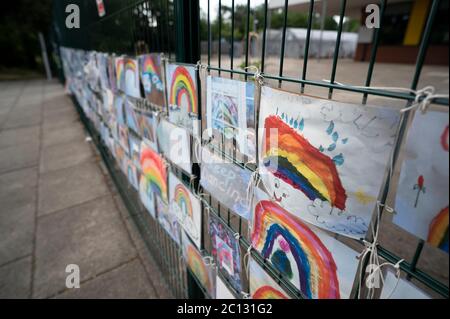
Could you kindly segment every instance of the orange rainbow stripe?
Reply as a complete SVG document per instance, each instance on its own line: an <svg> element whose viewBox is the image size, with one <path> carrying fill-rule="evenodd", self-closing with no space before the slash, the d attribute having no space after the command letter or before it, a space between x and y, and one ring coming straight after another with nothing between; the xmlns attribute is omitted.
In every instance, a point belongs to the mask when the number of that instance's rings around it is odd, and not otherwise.
<svg viewBox="0 0 450 319"><path fill-rule="evenodd" d="M290 299L286 296L281 292L274 288L270 286L262 286L255 291L252 296L252 299Z"/></svg>
<svg viewBox="0 0 450 319"><path fill-rule="evenodd" d="M185 255L186 253L186 261L187 265L203 286L205 288L210 292L212 291L212 284L209 275L208 271L205 264L202 256L198 250L191 244L187 244L186 250Z"/></svg>

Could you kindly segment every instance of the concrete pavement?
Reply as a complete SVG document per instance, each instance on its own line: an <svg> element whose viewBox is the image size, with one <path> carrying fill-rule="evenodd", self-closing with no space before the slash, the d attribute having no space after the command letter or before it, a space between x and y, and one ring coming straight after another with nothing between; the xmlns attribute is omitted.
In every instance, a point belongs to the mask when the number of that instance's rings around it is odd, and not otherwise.
<svg viewBox="0 0 450 319"><path fill-rule="evenodd" d="M172 298L171 294L155 262L148 252L135 226L108 176L101 168L101 160L93 145L86 141L87 136L70 99L64 94L63 87L56 82L47 82L43 80L0 82L0 298ZM67 289L65 285L67 275L65 271L67 264L76 264L80 266L81 289Z"/></svg>

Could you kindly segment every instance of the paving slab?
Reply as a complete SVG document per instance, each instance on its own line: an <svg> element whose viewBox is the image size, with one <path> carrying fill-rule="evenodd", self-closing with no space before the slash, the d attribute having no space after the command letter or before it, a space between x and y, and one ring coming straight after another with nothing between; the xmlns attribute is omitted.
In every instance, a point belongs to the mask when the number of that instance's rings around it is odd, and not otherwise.
<svg viewBox="0 0 450 319"><path fill-rule="evenodd" d="M30 294L30 286L32 265L32 261L31 257L27 257L1 267L0 268L0 299L22 299L29 298Z"/></svg>
<svg viewBox="0 0 450 319"><path fill-rule="evenodd" d="M132 217L128 216L125 219L126 226L131 237L137 250L138 254L147 273L150 274L152 284L158 293L158 298L167 299L173 299L174 297L168 286L166 281L164 280L164 276L155 260L149 251Z"/></svg>
<svg viewBox="0 0 450 319"><path fill-rule="evenodd" d="M43 147L48 147L48 146L62 143L66 143L74 141L81 141L86 139L86 135L82 127L80 122L74 122L67 126L67 122L61 122L57 123L53 123L49 126L43 126L43 137L42 142Z"/></svg>
<svg viewBox="0 0 450 319"><path fill-rule="evenodd" d="M88 161L94 161L94 157L92 149L89 143L85 141L73 141L73 142L51 145L47 147L43 148L41 155L40 166L40 172L44 173L74 166L81 164Z"/></svg>
<svg viewBox="0 0 450 319"><path fill-rule="evenodd" d="M6 121L3 128L5 129L12 128L16 128L33 126L41 124L42 119L41 113L42 111L42 104L34 104L32 105L24 106L18 107L20 106L14 106L10 112Z"/></svg>
<svg viewBox="0 0 450 319"><path fill-rule="evenodd" d="M40 216L92 200L108 193L109 191L106 185L103 177L99 171L96 163L89 162L72 167L46 173L40 175L39 186L39 206L38 213Z"/></svg>
<svg viewBox="0 0 450 319"><path fill-rule="evenodd" d="M26 169L19 170L5 174L0 175L0 196L6 194L7 196L11 193L15 192L27 187L33 187L37 186L37 168L28 168Z"/></svg>
<svg viewBox="0 0 450 319"><path fill-rule="evenodd" d="M0 149L2 148L16 145L35 144L39 145L40 141L40 126L33 126L29 127L26 127L14 129L9 129L0 131Z"/></svg>
<svg viewBox="0 0 450 319"><path fill-rule="evenodd" d="M33 245L37 192L37 168L31 168L0 175L0 265L32 253Z"/></svg>
<svg viewBox="0 0 450 319"><path fill-rule="evenodd" d="M85 283L81 284L79 289L70 289L61 294L56 296L57 299L143 299L158 298L159 295L149 280L145 271L139 260L136 259L131 262L99 276Z"/></svg>
<svg viewBox="0 0 450 319"><path fill-rule="evenodd" d="M33 297L40 298L52 297L65 290L66 266L70 264L77 264L80 268L80 278L83 282L115 268L128 262L136 257L136 253L118 212L114 205L111 195L103 197L50 215L39 218L37 227L34 284Z"/></svg>
<svg viewBox="0 0 450 319"><path fill-rule="evenodd" d="M56 110L44 112L43 121L44 121L44 125L48 123L56 124L63 123L68 123L77 121L79 118L78 113L73 109L65 108L61 108Z"/></svg>
<svg viewBox="0 0 450 319"><path fill-rule="evenodd" d="M29 167L37 165L39 156L39 144L27 144L23 145L18 145L2 148L0 152L0 174L10 171Z"/></svg>
<svg viewBox="0 0 450 319"><path fill-rule="evenodd" d="M3 265L19 258L26 256L31 255L33 251L33 245L35 225L35 219L36 207L35 203L30 202L29 204L18 207L13 207L9 209L2 209L0 213L0 265ZM33 193L37 193L35 189Z"/></svg>

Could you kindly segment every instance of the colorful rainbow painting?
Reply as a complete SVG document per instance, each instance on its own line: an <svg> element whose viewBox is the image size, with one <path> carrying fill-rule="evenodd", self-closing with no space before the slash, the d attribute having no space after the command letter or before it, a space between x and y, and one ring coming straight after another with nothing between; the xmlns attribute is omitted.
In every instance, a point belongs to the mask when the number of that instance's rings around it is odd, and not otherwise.
<svg viewBox="0 0 450 319"><path fill-rule="evenodd" d="M162 158L148 146L143 142L141 146L140 165L141 163L142 172L154 193L161 197L162 200L166 203L168 203L168 195L167 176L167 172L165 164Z"/></svg>
<svg viewBox="0 0 450 319"><path fill-rule="evenodd" d="M184 213L189 216L189 218L193 219L193 210L189 192L184 185L180 184L178 184L175 188L175 192L174 199L177 204L182 211Z"/></svg>
<svg viewBox="0 0 450 319"><path fill-rule="evenodd" d="M184 248L183 252L185 260L188 267L196 277L202 286L211 294L213 290L213 284L206 264L201 254L193 244L192 245L186 235L182 239Z"/></svg>
<svg viewBox="0 0 450 319"><path fill-rule="evenodd" d="M305 298L314 299L340 299L339 281L337 275L337 267L333 257L317 235L304 223L279 206L269 201L260 201L255 208L252 232L252 246L261 253L264 258L270 260L274 267L282 273L301 291Z"/></svg>
<svg viewBox="0 0 450 319"><path fill-rule="evenodd" d="M145 57L143 63L143 73L153 74L157 74L157 69L153 60L152 56L148 55L146 56Z"/></svg>
<svg viewBox="0 0 450 319"><path fill-rule="evenodd" d="M115 61L116 78L117 88L119 89L123 89L123 83L122 83L124 80L124 58L116 58Z"/></svg>
<svg viewBox="0 0 450 319"><path fill-rule="evenodd" d="M173 74L172 81L170 88L170 94L169 105L174 106L181 107L183 97L187 97L186 98L188 102L187 109L188 114L198 114L198 109L197 92L194 80L192 78L188 70L183 66L178 66Z"/></svg>
<svg viewBox="0 0 450 319"><path fill-rule="evenodd" d="M312 201L319 199L323 201L328 201L332 206L344 211L346 207L347 194L342 184L337 171L336 166L332 159L310 144L308 140L299 134L278 116L274 115L266 118L265 123L265 132L263 148L263 160L266 167L271 173L296 189L300 190ZM277 136L273 136L272 132L277 132Z"/></svg>
<svg viewBox="0 0 450 319"><path fill-rule="evenodd" d="M225 134L228 139L234 135L233 130L237 130L239 127L239 112L236 99L232 97L227 96L215 95L214 97L212 113L213 121L213 128L226 133L231 129L231 136L227 136L230 134Z"/></svg>
<svg viewBox="0 0 450 319"><path fill-rule="evenodd" d="M286 295L281 292L273 287L269 286L263 286L259 288L252 294L252 299L289 299Z"/></svg>
<svg viewBox="0 0 450 319"><path fill-rule="evenodd" d="M449 207L446 207L433 219L430 225L429 233L427 241L432 245L441 249L449 253Z"/></svg>
<svg viewBox="0 0 450 319"><path fill-rule="evenodd" d="M131 71L134 75L136 75L137 69L137 64L135 60L131 59L126 59L125 68L125 72ZM139 79L138 76L134 76L135 80L134 86L137 87L139 86L139 82L138 84Z"/></svg>

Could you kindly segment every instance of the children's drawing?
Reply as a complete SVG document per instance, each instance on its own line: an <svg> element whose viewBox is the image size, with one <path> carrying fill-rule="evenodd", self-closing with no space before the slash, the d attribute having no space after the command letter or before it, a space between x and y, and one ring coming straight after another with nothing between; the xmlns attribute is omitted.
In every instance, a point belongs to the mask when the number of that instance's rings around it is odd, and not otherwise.
<svg viewBox="0 0 450 319"><path fill-rule="evenodd" d="M107 89L103 89L105 90L102 90L102 103L103 101L102 107L102 111L103 119L107 124L109 121L109 117L113 114L115 114L114 103L114 96L111 90Z"/></svg>
<svg viewBox="0 0 450 319"><path fill-rule="evenodd" d="M431 299L431 297L421 290L410 281L408 281L402 278L399 281L396 274L390 270L388 270L386 275L384 281L380 297L380 299L388 299L397 300L406 299L410 300L427 299Z"/></svg>
<svg viewBox="0 0 450 319"><path fill-rule="evenodd" d="M115 57L111 56L109 56L107 61L108 77L109 87L113 93L117 93L117 83L115 67Z"/></svg>
<svg viewBox="0 0 450 319"><path fill-rule="evenodd" d="M230 283L236 291L241 291L241 264L239 240L234 236L234 232L229 229L214 215L210 214L209 219L209 233L211 237L212 251L212 256L215 258L218 269L229 279Z"/></svg>
<svg viewBox="0 0 450 319"><path fill-rule="evenodd" d="M129 151L130 158L138 169L140 169L140 156L141 140L137 137L132 134L129 134L129 147L130 153Z"/></svg>
<svg viewBox="0 0 450 319"><path fill-rule="evenodd" d="M125 105L126 121L128 128L132 130L135 134L140 134L141 130L139 126L140 121L139 120L137 112L135 109L133 102L128 99L125 99Z"/></svg>
<svg viewBox="0 0 450 319"><path fill-rule="evenodd" d="M100 80L100 85L103 90L108 89L110 89L108 73L108 54L104 53L97 53L96 57L97 59L97 64L99 72Z"/></svg>
<svg viewBox="0 0 450 319"><path fill-rule="evenodd" d="M139 126L141 130L141 136L146 142L150 147L152 147L155 152L159 150L157 142L157 134L158 118L158 114L154 112L149 112L141 111L139 118L138 116L139 122L138 126Z"/></svg>
<svg viewBox="0 0 450 319"><path fill-rule="evenodd" d="M140 186L139 185L139 181L138 172L136 166L132 160L128 158L126 160L126 169L128 180L131 186L137 191L139 191Z"/></svg>
<svg viewBox="0 0 450 319"><path fill-rule="evenodd" d="M253 258L250 258L249 265L249 274L250 294L252 299L291 299L287 293L280 287Z"/></svg>
<svg viewBox="0 0 450 319"><path fill-rule="evenodd" d="M124 125L118 125L119 143L127 154L129 154L129 138L128 127Z"/></svg>
<svg viewBox="0 0 450 319"><path fill-rule="evenodd" d="M123 57L116 57L115 60L115 64L116 84L116 88L124 93L125 93L125 73L124 69L125 63L125 58Z"/></svg>
<svg viewBox="0 0 450 319"><path fill-rule="evenodd" d="M117 93L114 97L114 106L116 114L116 118L117 124L124 125L126 124L125 118L124 105L124 99L122 95L118 94Z"/></svg>
<svg viewBox="0 0 450 319"><path fill-rule="evenodd" d="M167 169L163 159L144 142L142 142L140 151L140 163L142 171L140 186L140 193L141 197L149 197L150 208L154 209L151 203L154 202L153 195L160 197L165 203L168 203ZM145 204L145 200L143 200L144 206Z"/></svg>
<svg viewBox="0 0 450 319"><path fill-rule="evenodd" d="M170 203L171 209L177 217L180 224L194 243L195 243L200 250L201 247L201 221L202 223L201 203L184 184L184 183L177 178L173 173L169 173Z"/></svg>
<svg viewBox="0 0 450 319"><path fill-rule="evenodd" d="M211 263L207 263L203 255L191 241L184 231L182 233L182 240L183 256L185 261L188 268L197 279L198 281L208 293L210 297L215 298L215 284L214 280L216 275L214 269Z"/></svg>
<svg viewBox="0 0 450 319"><path fill-rule="evenodd" d="M163 74L162 67L163 63L160 54L148 54L139 57L139 66L141 77L146 99L154 106L162 109L165 104L165 89L162 74Z"/></svg>
<svg viewBox="0 0 450 319"><path fill-rule="evenodd" d="M121 145L119 144L121 143L115 143L115 149L116 161L118 166L125 176L127 176L127 172L126 168L127 164L127 159L128 159L125 151Z"/></svg>
<svg viewBox="0 0 450 319"><path fill-rule="evenodd" d="M269 195L281 206L306 221L324 229L357 239L365 237L378 198L394 143L399 121L399 112L388 108L351 105L294 94L263 87L261 98L259 148L259 163L262 181Z"/></svg>
<svg viewBox="0 0 450 319"><path fill-rule="evenodd" d="M255 158L255 143L256 145L255 134L254 119L255 115L254 100L254 84L250 82L249 83L233 80L209 76L207 80L207 124L208 132L211 136L217 132L229 140L236 140L237 149L243 154L248 156L251 160Z"/></svg>
<svg viewBox="0 0 450 319"><path fill-rule="evenodd" d="M247 199L247 189L251 176L251 172L219 157L206 147L202 147L201 177L200 182L203 188L225 206L230 208L234 212L246 219L249 219L250 211L249 205Z"/></svg>
<svg viewBox="0 0 450 319"><path fill-rule="evenodd" d="M221 278L217 275L216 278L216 299L221 300L229 300L236 299L236 297L233 292L232 292Z"/></svg>
<svg viewBox="0 0 450 319"><path fill-rule="evenodd" d="M194 67L174 64L167 64L167 84L169 111L169 120L175 124L186 128L191 132L193 132L196 123L194 122L198 120L198 96L197 89L196 72Z"/></svg>
<svg viewBox="0 0 450 319"><path fill-rule="evenodd" d="M159 149L171 162L185 171L186 173L191 174L192 172L191 149L191 137L188 131L171 123L162 118L158 125L157 132L157 136Z"/></svg>
<svg viewBox="0 0 450 319"><path fill-rule="evenodd" d="M131 58L125 58L124 64L125 82L125 94L132 97L137 98L141 97L139 77L139 69L138 60Z"/></svg>
<svg viewBox="0 0 450 319"><path fill-rule="evenodd" d="M304 298L313 299L337 299L349 297L357 270L357 253L317 228L304 222L270 200L265 200L262 192L256 191L257 200L255 206L251 234L252 246L293 284L302 294Z"/></svg>
<svg viewBox="0 0 450 319"><path fill-rule="evenodd" d="M180 243L180 233L181 229L176 215L170 209L169 205L165 203L158 197L156 199L156 208L158 220L160 224L174 241L179 245Z"/></svg>
<svg viewBox="0 0 450 319"><path fill-rule="evenodd" d="M426 113L416 112L406 138L406 142L403 148L405 156L402 164L400 178L396 196L395 205L396 214L394 215L393 222L409 232L426 241L430 244L443 250L448 253L449 243L448 231L449 223L449 149L448 145L449 135L449 126L448 113L436 111L427 111Z"/></svg>

